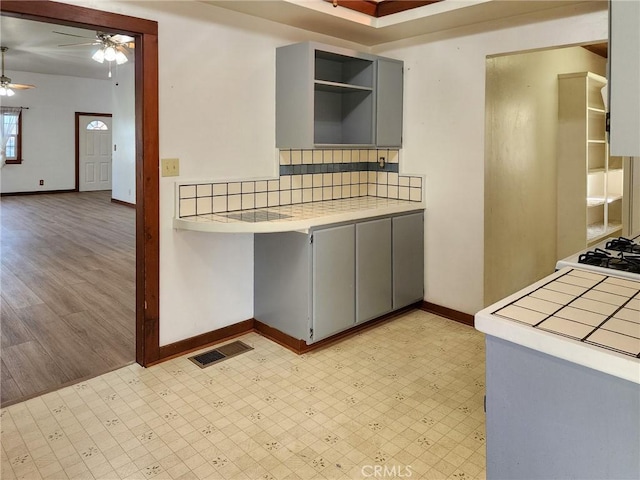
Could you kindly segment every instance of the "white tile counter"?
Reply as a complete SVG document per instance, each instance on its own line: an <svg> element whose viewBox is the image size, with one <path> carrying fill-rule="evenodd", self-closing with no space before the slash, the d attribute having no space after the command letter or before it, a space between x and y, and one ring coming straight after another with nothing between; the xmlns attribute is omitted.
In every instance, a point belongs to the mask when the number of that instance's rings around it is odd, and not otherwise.
<svg viewBox="0 0 640 480"><path fill-rule="evenodd" d="M173 219L173 228L206 232L233 233L268 233L294 231L298 231L306 233L313 227L380 216L423 210L425 206L423 202L375 197L371 196L364 196L353 198L303 203L297 204L210 214L197 215Z"/></svg>
<svg viewBox="0 0 640 480"><path fill-rule="evenodd" d="M640 297L640 281L566 267L526 288L475 314L475 327L483 333L639 384L640 380Z"/></svg>

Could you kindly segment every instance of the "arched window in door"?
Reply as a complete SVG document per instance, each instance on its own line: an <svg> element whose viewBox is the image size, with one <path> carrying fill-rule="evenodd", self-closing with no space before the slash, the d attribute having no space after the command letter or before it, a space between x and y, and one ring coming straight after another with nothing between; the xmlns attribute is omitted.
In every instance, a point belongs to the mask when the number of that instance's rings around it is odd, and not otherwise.
<svg viewBox="0 0 640 480"><path fill-rule="evenodd" d="M86 130L108 130L108 126L103 122L98 120L93 120L95 121L92 121L87 125Z"/></svg>

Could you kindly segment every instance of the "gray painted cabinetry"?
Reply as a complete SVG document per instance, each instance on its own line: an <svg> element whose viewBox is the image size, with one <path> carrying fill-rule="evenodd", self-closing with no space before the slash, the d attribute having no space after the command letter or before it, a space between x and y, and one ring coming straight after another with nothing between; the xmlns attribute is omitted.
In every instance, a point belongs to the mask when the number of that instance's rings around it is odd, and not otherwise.
<svg viewBox="0 0 640 480"><path fill-rule="evenodd" d="M400 61L340 48L308 42L279 47L276 51L276 147L281 148L310 148L330 146L374 146L401 147L402 137L403 63Z"/></svg>
<svg viewBox="0 0 640 480"><path fill-rule="evenodd" d="M392 223L393 235L392 239L393 271L393 309L398 309L422 300L424 296L424 223L423 212L394 217Z"/></svg>
<svg viewBox="0 0 640 480"><path fill-rule="evenodd" d="M355 225L344 225L339 227L321 229L313 232L313 243L311 247L312 259L312 317L313 339L324 338L350 327L354 324L355 297L354 293L355 277L355 252L354 248L355 234Z"/></svg>
<svg viewBox="0 0 640 480"><path fill-rule="evenodd" d="M376 145L379 147L400 147L402 144L403 90L403 62L386 58L377 57L377 80L376 135Z"/></svg>
<svg viewBox="0 0 640 480"><path fill-rule="evenodd" d="M384 315L392 310L392 263L391 240L391 218L385 218L356 224L356 322L363 322Z"/></svg>
<svg viewBox="0 0 640 480"><path fill-rule="evenodd" d="M404 214L313 229L309 234L290 232L255 235L254 310L256 319L292 337L312 343L423 299L423 213Z"/></svg>
<svg viewBox="0 0 640 480"><path fill-rule="evenodd" d="M631 1L616 0L609 2L610 8L609 51L610 83L610 150L612 155L640 157L640 30L639 26L640 18L640 1Z"/></svg>
<svg viewBox="0 0 640 480"><path fill-rule="evenodd" d="M616 377L488 335L486 340L486 446L487 478L510 480L586 479L638 479L640 472L640 386L636 383Z"/></svg>

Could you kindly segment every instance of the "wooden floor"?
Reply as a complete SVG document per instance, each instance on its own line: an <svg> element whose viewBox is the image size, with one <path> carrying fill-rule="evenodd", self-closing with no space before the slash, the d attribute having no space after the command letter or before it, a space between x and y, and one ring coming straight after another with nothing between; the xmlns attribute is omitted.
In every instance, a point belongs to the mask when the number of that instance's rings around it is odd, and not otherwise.
<svg viewBox="0 0 640 480"><path fill-rule="evenodd" d="M135 209L112 203L110 191L2 197L1 203L1 245L1 284L0 403L4 406L131 363L135 360Z"/></svg>

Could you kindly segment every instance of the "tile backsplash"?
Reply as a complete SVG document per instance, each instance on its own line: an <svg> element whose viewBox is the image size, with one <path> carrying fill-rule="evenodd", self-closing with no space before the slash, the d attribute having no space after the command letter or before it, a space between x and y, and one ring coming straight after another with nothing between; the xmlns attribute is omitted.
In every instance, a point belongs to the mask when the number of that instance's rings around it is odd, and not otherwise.
<svg viewBox="0 0 640 480"><path fill-rule="evenodd" d="M280 150L280 179L225 182L214 182L182 184L178 186L178 217L183 217L321 201L371 196L421 202L423 195L423 181L421 176L399 175L399 150Z"/></svg>

